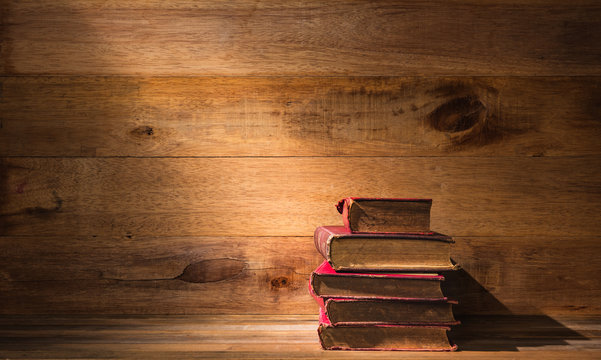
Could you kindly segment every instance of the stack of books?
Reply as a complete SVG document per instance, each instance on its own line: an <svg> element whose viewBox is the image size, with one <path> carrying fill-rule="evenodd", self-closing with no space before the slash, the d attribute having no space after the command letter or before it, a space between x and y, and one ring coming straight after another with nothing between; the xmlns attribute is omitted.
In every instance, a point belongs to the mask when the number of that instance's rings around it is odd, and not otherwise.
<svg viewBox="0 0 601 360"><path fill-rule="evenodd" d="M450 326L458 324L453 315L452 304L457 303L444 296L441 286L444 277L437 273L457 268L450 260L450 247L453 241L450 237L430 231L430 211L433 200L420 199L345 198L336 205L343 218L344 226L323 226L316 229L314 236L315 246L326 260L311 274L309 290L320 306L320 323L318 332L322 348L332 350L402 350L425 351L452 351L457 349L446 336Z"/></svg>

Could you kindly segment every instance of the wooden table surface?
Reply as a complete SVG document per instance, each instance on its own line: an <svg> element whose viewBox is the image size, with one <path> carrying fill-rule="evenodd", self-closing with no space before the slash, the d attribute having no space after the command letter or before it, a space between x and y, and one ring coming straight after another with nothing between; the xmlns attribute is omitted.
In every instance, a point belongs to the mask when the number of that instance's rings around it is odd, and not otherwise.
<svg viewBox="0 0 601 360"><path fill-rule="evenodd" d="M277 316L255 315L195 316L40 316L35 317L7 316L0 318L0 358L121 358L125 357L146 358L439 358L446 357L475 359L488 358L506 359L539 357L546 359L567 359L601 358L601 317L571 318L550 318L546 316L485 316L462 318L463 324L451 332L450 336L462 349L454 353L324 351L320 349L316 331L317 325L316 316Z"/></svg>

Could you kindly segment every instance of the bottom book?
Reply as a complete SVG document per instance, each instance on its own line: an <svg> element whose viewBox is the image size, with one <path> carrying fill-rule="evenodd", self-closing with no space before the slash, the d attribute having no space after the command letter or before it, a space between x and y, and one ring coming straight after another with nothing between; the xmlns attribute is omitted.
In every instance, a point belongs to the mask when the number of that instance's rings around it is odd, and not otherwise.
<svg viewBox="0 0 601 360"><path fill-rule="evenodd" d="M332 326L324 313L320 311L320 324L318 330L321 346L327 350L394 350L417 351L455 351L458 347L450 343L446 332L451 328L444 326L385 325L359 326Z"/></svg>

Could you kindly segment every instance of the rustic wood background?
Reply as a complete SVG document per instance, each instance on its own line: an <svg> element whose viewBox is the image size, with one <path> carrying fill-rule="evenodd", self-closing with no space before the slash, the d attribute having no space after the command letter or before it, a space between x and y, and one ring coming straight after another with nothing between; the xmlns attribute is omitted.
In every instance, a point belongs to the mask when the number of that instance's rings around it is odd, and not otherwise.
<svg viewBox="0 0 601 360"><path fill-rule="evenodd" d="M432 228L456 238L453 257L465 270L449 275L448 288L461 301L457 313L572 314L601 314L601 5L596 1L322 1L286 2L238 0L221 3L207 1L1 0L0 139L0 314L76 313L109 314L317 314L317 309L307 292L307 276L321 261L311 238L315 226L342 223L333 204L344 196L433 197Z"/></svg>

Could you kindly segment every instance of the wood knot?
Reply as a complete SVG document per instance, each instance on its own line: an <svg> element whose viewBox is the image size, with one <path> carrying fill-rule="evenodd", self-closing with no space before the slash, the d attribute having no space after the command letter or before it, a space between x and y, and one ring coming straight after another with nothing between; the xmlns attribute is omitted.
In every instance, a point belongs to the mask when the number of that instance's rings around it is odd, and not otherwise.
<svg viewBox="0 0 601 360"><path fill-rule="evenodd" d="M23 182L16 186L15 192L19 194L20 194L24 193L24 189L27 184L27 182Z"/></svg>
<svg viewBox="0 0 601 360"><path fill-rule="evenodd" d="M273 279L272 278L270 282L272 290L273 289L276 289L285 288L290 286L290 280L286 277L282 276Z"/></svg>
<svg viewBox="0 0 601 360"><path fill-rule="evenodd" d="M135 128L130 132L130 133L135 136L150 136L154 135L154 130L152 127L148 126L140 126Z"/></svg>
<svg viewBox="0 0 601 360"><path fill-rule="evenodd" d="M25 214L42 218L51 216L61 211L63 204L63 199L53 190L54 203L54 207L44 207L40 206L24 208L23 212Z"/></svg>
<svg viewBox="0 0 601 360"><path fill-rule="evenodd" d="M434 129L439 131L452 133L464 131L469 129L485 119L487 111L486 106L474 95L455 98L441 105L430 113L427 118L430 126Z"/></svg>
<svg viewBox="0 0 601 360"><path fill-rule="evenodd" d="M196 262L188 265L176 279L187 282L194 283L200 283L224 281L238 276L245 269L245 262L237 259L222 258L220 259L213 259Z"/></svg>

